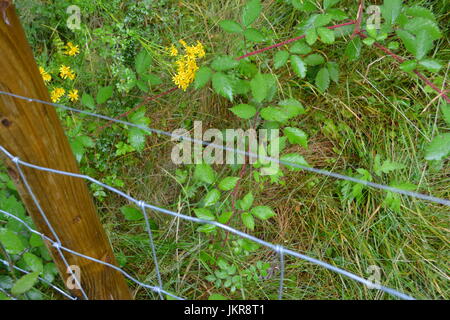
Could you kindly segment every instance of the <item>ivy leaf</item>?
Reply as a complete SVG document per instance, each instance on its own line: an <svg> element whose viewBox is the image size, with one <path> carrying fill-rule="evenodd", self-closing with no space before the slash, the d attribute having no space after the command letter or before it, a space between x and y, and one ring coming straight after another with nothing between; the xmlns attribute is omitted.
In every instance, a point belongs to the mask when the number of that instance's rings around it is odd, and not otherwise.
<svg viewBox="0 0 450 320"><path fill-rule="evenodd" d="M322 55L318 54L311 54L305 58L305 63L308 65L312 66L316 66L324 63L325 61L324 57Z"/></svg>
<svg viewBox="0 0 450 320"><path fill-rule="evenodd" d="M17 234L12 231L8 229L0 229L0 241L3 245L8 253L13 254L18 254L25 250L25 247L21 240L17 235Z"/></svg>
<svg viewBox="0 0 450 320"><path fill-rule="evenodd" d="M29 252L26 252L23 257L25 259L24 260L30 269L34 272L42 273L44 269L42 259L33 254Z"/></svg>
<svg viewBox="0 0 450 320"><path fill-rule="evenodd" d="M194 179L198 181L204 182L208 184L213 184L216 178L216 174L213 168L208 164L202 163L204 164L197 164L195 168L194 175Z"/></svg>
<svg viewBox="0 0 450 320"><path fill-rule="evenodd" d="M255 107L251 105L245 104L239 104L230 109L230 111L240 118L245 119L249 119L253 117L256 113L257 111Z"/></svg>
<svg viewBox="0 0 450 320"><path fill-rule="evenodd" d="M447 134L442 134L434 138L431 142L426 148L425 159L428 160L441 160L446 157L450 154L450 133L445 133Z"/></svg>
<svg viewBox="0 0 450 320"><path fill-rule="evenodd" d="M257 29L251 28L249 28L244 31L244 36L247 40L255 42L263 42L265 39L264 35L259 31Z"/></svg>
<svg viewBox="0 0 450 320"><path fill-rule="evenodd" d="M328 89L330 82L330 77L329 72L327 68L322 68L318 73L315 80L316 85L318 88L322 93L326 91Z"/></svg>
<svg viewBox="0 0 450 320"><path fill-rule="evenodd" d="M240 178L238 177L226 177L220 182L218 186L219 188L220 189L224 191L229 191L235 188L236 185Z"/></svg>
<svg viewBox="0 0 450 320"><path fill-rule="evenodd" d="M212 76L212 71L209 67L203 66L198 71L195 76L194 88L196 89L200 89L204 87L210 80Z"/></svg>
<svg viewBox="0 0 450 320"><path fill-rule="evenodd" d="M231 101L233 101L233 83L229 77L225 74L220 72L219 73L215 73L212 78L213 89L219 94L224 97L230 100Z"/></svg>
<svg viewBox="0 0 450 320"><path fill-rule="evenodd" d="M267 90L268 92L267 84L265 80L265 79L261 73L259 73L251 80L250 85L252 92L253 97L257 102L261 103L267 96Z"/></svg>
<svg viewBox="0 0 450 320"><path fill-rule="evenodd" d="M253 192L248 192L243 198L237 202L238 205L241 210L245 211L249 210L252 205L254 201L254 197L252 193Z"/></svg>
<svg viewBox="0 0 450 320"><path fill-rule="evenodd" d="M30 290L34 285L38 279L39 275L39 272L32 272L22 277L16 282L11 290L11 293L16 296L23 294Z"/></svg>
<svg viewBox="0 0 450 320"><path fill-rule="evenodd" d="M215 58L211 64L211 66L214 70L219 71L226 71L234 68L238 66L239 62L233 58L229 56L220 56L216 58Z"/></svg>
<svg viewBox="0 0 450 320"><path fill-rule="evenodd" d="M304 78L306 77L307 67L305 63L300 57L296 55L292 55L291 58L291 65L294 71L300 78Z"/></svg>
<svg viewBox="0 0 450 320"><path fill-rule="evenodd" d="M213 189L209 191L204 198L204 206L206 207L211 206L217 203L220 199L221 195L220 191L216 189Z"/></svg>
<svg viewBox="0 0 450 320"><path fill-rule="evenodd" d="M331 44L335 42L335 35L334 31L324 27L321 27L317 29L317 31L321 41L326 44Z"/></svg>
<svg viewBox="0 0 450 320"><path fill-rule="evenodd" d="M90 109L95 109L95 101L93 97L89 94L85 92L86 93L83 93L81 100L82 104L84 105Z"/></svg>
<svg viewBox="0 0 450 320"><path fill-rule="evenodd" d="M298 128L290 127L286 127L285 129L284 127L284 132L288 139L291 144L298 144L307 149L308 147L308 137L306 133L300 129Z"/></svg>
<svg viewBox="0 0 450 320"><path fill-rule="evenodd" d="M251 213L246 212L241 214L241 218L244 225L249 229L253 231L255 226L254 218L253 217Z"/></svg>
<svg viewBox="0 0 450 320"><path fill-rule="evenodd" d="M289 52L283 50L283 51L278 51L274 58L274 67L275 69L279 69L280 68L286 64L289 58Z"/></svg>
<svg viewBox="0 0 450 320"><path fill-rule="evenodd" d="M296 153L292 153L284 155L279 159L284 162L286 163L283 163L287 168L293 171L298 171L303 169L293 166L293 165L298 165L306 167L309 167L309 165L304 158L304 157ZM286 164L287 163L294 164L292 165Z"/></svg>
<svg viewBox="0 0 450 320"><path fill-rule="evenodd" d="M143 74L147 73L152 61L152 58L146 50L142 50L137 56L135 62L136 72L139 74Z"/></svg>
<svg viewBox="0 0 450 320"><path fill-rule="evenodd" d="M113 92L113 88L112 86L108 86L106 87L100 88L97 94L96 99L96 100L98 104L102 104L106 102L112 96Z"/></svg>
<svg viewBox="0 0 450 320"><path fill-rule="evenodd" d="M251 0L244 6L242 14L242 23L247 27L251 25L258 17L261 13L262 7L260 0Z"/></svg>
<svg viewBox="0 0 450 320"><path fill-rule="evenodd" d="M433 59L426 59L419 61L419 64L427 70L431 72L438 72L442 67L442 66L437 60Z"/></svg>
<svg viewBox="0 0 450 320"><path fill-rule="evenodd" d="M209 221L213 221L215 220L215 216L214 215L209 209L204 208L200 208L198 209L194 209L194 212L196 216L200 219L206 220Z"/></svg>
<svg viewBox="0 0 450 320"><path fill-rule="evenodd" d="M257 206L251 210L251 214L262 220L266 220L276 215L275 213L270 207L266 206Z"/></svg>
<svg viewBox="0 0 450 320"><path fill-rule="evenodd" d="M138 221L143 219L144 218L143 213L142 211L135 208L131 206L123 206L120 210L124 216L126 220L131 221Z"/></svg>
<svg viewBox="0 0 450 320"><path fill-rule="evenodd" d="M234 21L230 20L224 20L219 23L219 24L221 28L225 31L229 33L239 33L243 32L243 29L241 25Z"/></svg>
<svg viewBox="0 0 450 320"><path fill-rule="evenodd" d="M389 25L393 25L396 21L401 11L402 5L402 0L384 0L384 1L382 8L381 7L382 15L385 20Z"/></svg>

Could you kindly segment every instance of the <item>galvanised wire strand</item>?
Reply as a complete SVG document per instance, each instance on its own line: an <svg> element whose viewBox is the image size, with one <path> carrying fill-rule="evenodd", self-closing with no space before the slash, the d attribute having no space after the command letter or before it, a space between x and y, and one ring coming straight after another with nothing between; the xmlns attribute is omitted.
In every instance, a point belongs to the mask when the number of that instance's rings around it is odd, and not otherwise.
<svg viewBox="0 0 450 320"><path fill-rule="evenodd" d="M195 139L181 135L178 135L161 130L147 127L135 124L125 121L94 113L74 108L37 99L29 98L0 90L0 94L13 97L30 102L35 102L90 116L128 126L138 128L144 131L170 137L176 140L185 140L193 143L212 147L248 156L247 157L276 163L303 170L317 174L361 184L378 189L392 192L448 206L450 206L450 200L440 198L411 191L401 189L368 181L363 180L332 172L326 170L318 169L270 157L259 155L238 149L231 148L213 143L206 142L201 140Z"/></svg>
<svg viewBox="0 0 450 320"><path fill-rule="evenodd" d="M7 291L0 287L0 293L2 293L8 297L9 299L13 300L17 300L16 298L7 292Z"/></svg>
<svg viewBox="0 0 450 320"><path fill-rule="evenodd" d="M0 213L19 222L25 226L29 232L33 233L39 236L44 240L49 242L53 247L60 249L64 251L91 261L104 265L113 269L119 272L129 279L135 283L140 286L151 290L156 293L160 292L175 299L180 300L185 300L159 287L151 286L144 283L138 280L126 272L122 269L114 265L80 253L65 247L51 238L30 227L28 223L12 214L3 210L0 210Z"/></svg>
<svg viewBox="0 0 450 320"><path fill-rule="evenodd" d="M406 299L410 300L414 298L390 288L375 284L367 280L352 273L334 266L322 261L294 251L287 249L282 246L273 244L260 239L253 236L214 221L205 220L177 213L166 209L151 205L136 199L112 187L100 182L93 178L85 175L72 173L38 166L25 162L15 157L2 146L0 146L0 150L8 157L21 165L43 171L69 176L85 179L90 181L120 195L139 206L146 208L185 220L203 224L208 224L216 226L224 230L260 244L271 249L280 254L287 254L307 261L350 278L369 287L374 287L382 291L402 299ZM102 261L81 254L65 247L64 250L87 259L101 263ZM106 264L117 270L121 272L121 269L113 265ZM62 245L52 240L56 247ZM152 288L156 287L146 286Z"/></svg>

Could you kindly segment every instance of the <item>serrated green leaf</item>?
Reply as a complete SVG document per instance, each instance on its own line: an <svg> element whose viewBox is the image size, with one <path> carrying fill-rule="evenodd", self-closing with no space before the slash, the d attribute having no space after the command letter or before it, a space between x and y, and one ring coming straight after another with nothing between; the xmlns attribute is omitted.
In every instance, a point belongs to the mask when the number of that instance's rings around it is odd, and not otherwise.
<svg viewBox="0 0 450 320"><path fill-rule="evenodd" d="M300 129L298 128L291 127L288 127L284 128L284 133L287 137L290 143L293 144L298 144L307 149L308 147L308 137L306 133Z"/></svg>
<svg viewBox="0 0 450 320"><path fill-rule="evenodd" d="M233 83L231 79L225 74L224 74L220 72L219 73L215 73L212 77L212 79L213 89L220 95L226 98L231 101L233 101L234 92L233 89Z"/></svg>
<svg viewBox="0 0 450 320"><path fill-rule="evenodd" d="M433 13L433 12L426 8L418 6L412 6L414 7L410 7L406 8L405 12L408 16L419 17L420 17L436 22L436 19Z"/></svg>
<svg viewBox="0 0 450 320"><path fill-rule="evenodd" d="M449 125L450 127L450 104L447 103L447 104L441 106L441 109L443 116L444 119L448 126Z"/></svg>
<svg viewBox="0 0 450 320"><path fill-rule="evenodd" d="M323 5L324 9L326 10L334 6L341 1L339 0L324 0Z"/></svg>
<svg viewBox="0 0 450 320"><path fill-rule="evenodd" d="M434 59L422 59L424 60L419 61L419 65L420 65L426 69L427 71L434 72L438 72L442 67L442 66L439 61L438 61Z"/></svg>
<svg viewBox="0 0 450 320"><path fill-rule="evenodd" d="M279 102L279 106L282 107L288 111L287 114L288 119L290 119L302 114L305 114L306 112L303 106L298 100L292 99L287 99Z"/></svg>
<svg viewBox="0 0 450 320"><path fill-rule="evenodd" d="M128 206L124 206L120 208L120 210L124 216L126 220L131 221L136 221L141 220L144 218L143 213L142 211L135 208L136 207Z"/></svg>
<svg viewBox="0 0 450 320"><path fill-rule="evenodd" d="M324 27L319 27L317 30L317 32L321 41L326 44L331 44L335 42L335 35L334 31Z"/></svg>
<svg viewBox="0 0 450 320"><path fill-rule="evenodd" d="M112 96L113 92L113 87L111 86L106 86L108 87L103 87L99 89L98 94L97 92L96 100L98 104L102 104L106 102Z"/></svg>
<svg viewBox="0 0 450 320"><path fill-rule="evenodd" d="M303 169L293 166L296 165L301 165L299 166L309 167L309 165L304 158L304 157L296 153L292 153L284 155L279 159L284 162L286 163L283 163L287 168L293 171L298 171ZM293 164L293 165L289 165L289 164Z"/></svg>
<svg viewBox="0 0 450 320"><path fill-rule="evenodd" d="M289 51L293 54L297 54L304 55L308 54L312 51L311 47L307 45L304 41L298 41L292 45Z"/></svg>
<svg viewBox="0 0 450 320"><path fill-rule="evenodd" d="M287 122L285 121L289 120L290 115L288 111L284 109L276 107L270 106L265 108L261 109L260 115L264 120L277 122L282 123Z"/></svg>
<svg viewBox="0 0 450 320"><path fill-rule="evenodd" d="M95 109L95 101L93 97L89 94L85 92L86 93L83 93L81 100L82 104L84 105L90 109Z"/></svg>
<svg viewBox="0 0 450 320"><path fill-rule="evenodd" d="M208 184L213 184L215 180L216 176L216 174L213 168L208 164L202 163L204 164L197 164L195 168L194 175L194 179L198 181L204 182Z"/></svg>
<svg viewBox="0 0 450 320"><path fill-rule="evenodd" d="M332 80L336 83L340 82L339 81L339 65L335 62L327 62L326 66L327 66L331 80Z"/></svg>
<svg viewBox="0 0 450 320"><path fill-rule="evenodd" d="M300 78L304 78L306 77L307 67L305 63L300 57L296 55L292 55L291 58L291 65L294 71Z"/></svg>
<svg viewBox="0 0 450 320"><path fill-rule="evenodd" d="M152 59L150 55L146 50L142 50L137 56L135 61L135 65L136 71L139 74L143 74L147 73L151 65Z"/></svg>
<svg viewBox="0 0 450 320"><path fill-rule="evenodd" d="M331 17L329 14L325 13L323 14L321 14L317 15L314 21L314 26L318 28L318 27L322 27L330 23L331 21Z"/></svg>
<svg viewBox="0 0 450 320"><path fill-rule="evenodd" d="M318 54L312 54L308 56L307 56L304 60L306 64L312 66L316 66L324 63L325 61L324 57L322 55Z"/></svg>
<svg viewBox="0 0 450 320"><path fill-rule="evenodd" d="M348 43L348 44L345 51L345 54L349 61L353 61L357 60L360 56L362 45L361 39L358 36Z"/></svg>
<svg viewBox="0 0 450 320"><path fill-rule="evenodd" d="M149 134L143 130L136 127L131 127L128 131L128 136L127 140L130 145L137 151L141 151L145 148L146 142L146 136Z"/></svg>
<svg viewBox="0 0 450 320"><path fill-rule="evenodd" d="M254 218L253 217L251 213L246 212L241 214L241 218L244 225L244 226L253 231L255 226Z"/></svg>
<svg viewBox="0 0 450 320"><path fill-rule="evenodd" d="M229 33L239 33L243 32L243 29L241 25L234 21L230 20L224 20L219 23L219 24L221 28L225 31Z"/></svg>
<svg viewBox="0 0 450 320"><path fill-rule="evenodd" d="M400 64L400 69L406 72L411 72L417 68L417 61L413 60L409 60L411 61L406 61Z"/></svg>
<svg viewBox="0 0 450 320"><path fill-rule="evenodd" d="M384 0L384 1L382 8L381 7L382 15L385 20L389 25L393 25L396 21L401 11L402 7L402 0Z"/></svg>
<svg viewBox="0 0 450 320"><path fill-rule="evenodd" d="M206 194L203 200L204 206L207 207L211 206L215 204L219 201L221 196L221 192L220 191L216 189L212 189Z"/></svg>
<svg viewBox="0 0 450 320"><path fill-rule="evenodd" d="M215 216L214 215L209 209L204 208L200 208L198 209L194 209L194 212L196 216L200 219L206 220L209 221L213 221L215 220Z"/></svg>
<svg viewBox="0 0 450 320"><path fill-rule="evenodd" d="M260 0L251 0L244 6L242 14L242 21L243 25L247 27L251 25L259 16L262 10L262 6Z"/></svg>
<svg viewBox="0 0 450 320"><path fill-rule="evenodd" d="M24 260L30 269L34 272L38 272L39 274L43 272L44 268L42 259L33 254L29 252L26 252L23 256Z"/></svg>
<svg viewBox="0 0 450 320"><path fill-rule="evenodd" d="M211 294L208 299L209 300L228 300L228 298L226 298L226 297L219 294Z"/></svg>
<svg viewBox="0 0 450 320"><path fill-rule="evenodd" d="M431 37L429 37L428 32L424 30L420 30L417 34L415 42L415 55L418 60L420 60L426 56L429 51L433 48L433 41Z"/></svg>
<svg viewBox="0 0 450 320"><path fill-rule="evenodd" d="M330 77L329 72L327 68L322 68L318 73L315 80L316 85L321 92L325 92L328 88L330 83Z"/></svg>
<svg viewBox="0 0 450 320"><path fill-rule="evenodd" d="M399 37L402 41L404 45L408 52L409 52L415 56L417 55L416 40L416 38L410 33L404 30L396 30L396 32Z"/></svg>
<svg viewBox="0 0 450 320"><path fill-rule="evenodd" d="M312 29L308 29L305 34L305 38L306 42L310 45L312 45L317 41L318 37L317 33L315 28L310 28Z"/></svg>
<svg viewBox="0 0 450 320"><path fill-rule="evenodd" d="M426 160L441 160L447 157L450 153L450 133L445 133L447 134L442 134L434 138L431 142L426 148L425 157Z"/></svg>
<svg viewBox="0 0 450 320"><path fill-rule="evenodd" d="M194 87L196 89L200 89L204 87L210 80L212 76L212 71L209 67L205 66L202 66L197 72L195 76Z"/></svg>
<svg viewBox="0 0 450 320"><path fill-rule="evenodd" d="M203 225L197 228L197 232L210 233L214 231L215 231L216 227L215 225L206 224L204 225Z"/></svg>
<svg viewBox="0 0 450 320"><path fill-rule="evenodd" d="M248 192L243 198L237 202L240 209L244 211L245 211L249 210L252 205L254 201L254 197L252 193L253 192Z"/></svg>
<svg viewBox="0 0 450 320"><path fill-rule="evenodd" d="M227 224L228 222L231 218L233 214L233 212L231 211L225 211L227 212L223 212L218 218L217 221L222 224Z"/></svg>
<svg viewBox="0 0 450 320"><path fill-rule="evenodd" d="M436 40L442 37L442 33L441 33L437 24L433 21L420 17L415 17L417 18L410 19L406 25L404 27L405 29L413 34L418 35L420 31L421 32L425 31L428 36L431 40Z"/></svg>
<svg viewBox="0 0 450 320"><path fill-rule="evenodd" d="M253 97L257 102L261 103L267 96L268 91L267 84L265 80L265 79L261 73L259 73L251 80L250 85Z"/></svg>
<svg viewBox="0 0 450 320"><path fill-rule="evenodd" d="M239 61L229 56L220 56L216 58L215 58L211 64L211 66L214 70L219 71L226 71L235 68L239 65Z"/></svg>
<svg viewBox="0 0 450 320"><path fill-rule="evenodd" d="M288 60L290 55L289 52L283 50L283 51L278 51L274 58L274 67L275 69L279 69L280 68L286 64Z"/></svg>
<svg viewBox="0 0 450 320"><path fill-rule="evenodd" d="M256 113L257 111L255 107L247 104L239 104L230 109L230 111L240 118L245 119L249 119L253 117Z"/></svg>
<svg viewBox="0 0 450 320"><path fill-rule="evenodd" d="M39 275L39 272L32 272L22 277L16 282L11 290L12 294L16 296L23 294L29 291L34 285L38 279Z"/></svg>
<svg viewBox="0 0 450 320"><path fill-rule="evenodd" d="M254 207L251 211L251 214L262 220L266 220L276 215L275 213L270 207L266 206L256 206L258 207Z"/></svg>
<svg viewBox="0 0 450 320"><path fill-rule="evenodd" d="M0 241L5 248L8 253L13 254L18 254L25 250L25 247L21 240L17 235L17 234L12 231L8 229L0 229Z"/></svg>
<svg viewBox="0 0 450 320"><path fill-rule="evenodd" d="M265 39L264 35L259 31L257 29L251 28L249 28L244 31L244 37L248 40L254 42L263 42Z"/></svg>
<svg viewBox="0 0 450 320"><path fill-rule="evenodd" d="M220 181L220 182L218 186L219 188L220 189L224 191L229 191L235 188L236 185L240 178L238 177L227 177Z"/></svg>

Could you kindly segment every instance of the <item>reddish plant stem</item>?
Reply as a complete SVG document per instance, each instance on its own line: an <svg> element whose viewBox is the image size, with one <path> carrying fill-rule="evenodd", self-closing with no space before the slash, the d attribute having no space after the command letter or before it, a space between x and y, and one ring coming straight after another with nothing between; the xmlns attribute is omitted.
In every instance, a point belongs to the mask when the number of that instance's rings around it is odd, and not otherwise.
<svg viewBox="0 0 450 320"><path fill-rule="evenodd" d="M363 18L364 2L364 0L360 0L358 11L357 19L355 23L355 28L350 38L352 39L361 31L361 27Z"/></svg>

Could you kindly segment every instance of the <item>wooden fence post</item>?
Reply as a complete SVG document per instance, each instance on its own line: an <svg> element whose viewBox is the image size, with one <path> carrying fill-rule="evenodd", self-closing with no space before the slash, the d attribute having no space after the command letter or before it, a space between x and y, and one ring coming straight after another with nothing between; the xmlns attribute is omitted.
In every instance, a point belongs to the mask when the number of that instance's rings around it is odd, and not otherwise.
<svg viewBox="0 0 450 320"><path fill-rule="evenodd" d="M85 181L81 179L44 172L33 169L22 167L29 184L48 219L60 239L63 246L80 253L112 264L116 264L112 249L100 221ZM0 94L0 144L21 160L41 166L59 170L78 173L78 166L54 108L46 105L13 98ZM10 24L7 24L0 13L0 90L50 102L48 91L44 84L14 7L11 5L6 12ZM81 271L81 284L89 299L131 299L131 295L123 275L110 267L64 252L69 264L78 266ZM24 187L14 164L5 158L9 174L15 182L27 209L39 231L52 238L52 234L33 201ZM48 246L61 275L65 281L70 275L58 252L53 247ZM75 289L70 292L81 298L81 291ZM0 0L0 5L6 1Z"/></svg>

